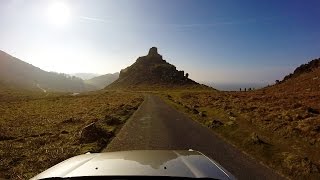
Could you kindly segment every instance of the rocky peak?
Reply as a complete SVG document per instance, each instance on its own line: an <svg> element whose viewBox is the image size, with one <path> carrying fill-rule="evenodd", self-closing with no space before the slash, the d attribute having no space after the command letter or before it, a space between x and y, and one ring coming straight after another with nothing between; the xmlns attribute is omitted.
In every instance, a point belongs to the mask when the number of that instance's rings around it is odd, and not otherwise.
<svg viewBox="0 0 320 180"><path fill-rule="evenodd" d="M165 61L162 57L158 52L156 47L152 47L146 56L142 56L137 59L135 63L128 67L120 71L119 79L108 86L111 87L132 87L143 86L147 87L156 86L168 86L195 85L199 84L188 78L188 74L184 75L184 71L177 70L175 66Z"/></svg>
<svg viewBox="0 0 320 180"><path fill-rule="evenodd" d="M153 47L149 49L149 53L148 54L149 56L158 55L157 48L155 47Z"/></svg>
<svg viewBox="0 0 320 180"><path fill-rule="evenodd" d="M160 58L158 57L162 58L162 57L159 53L158 55L157 47L152 47L151 49L150 47L147 57L150 58L155 58L153 57Z"/></svg>

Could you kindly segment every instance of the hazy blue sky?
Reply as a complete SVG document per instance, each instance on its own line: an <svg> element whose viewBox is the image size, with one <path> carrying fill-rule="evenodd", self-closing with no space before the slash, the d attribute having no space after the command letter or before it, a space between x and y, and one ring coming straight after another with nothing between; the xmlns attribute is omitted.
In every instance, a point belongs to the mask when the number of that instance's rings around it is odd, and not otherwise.
<svg viewBox="0 0 320 180"><path fill-rule="evenodd" d="M165 59L176 66L180 70L184 70L189 73L191 78L200 81L223 82L227 83L258 82L272 82L276 79L280 79L299 65L320 56L320 0L314 0L246 0L118 0L61 0L55 1L37 0L0 0L0 49L45 70L68 73L81 72L89 72L102 74L116 72L132 63L140 56L145 55L150 47L156 46ZM54 8L57 2L64 7Z"/></svg>

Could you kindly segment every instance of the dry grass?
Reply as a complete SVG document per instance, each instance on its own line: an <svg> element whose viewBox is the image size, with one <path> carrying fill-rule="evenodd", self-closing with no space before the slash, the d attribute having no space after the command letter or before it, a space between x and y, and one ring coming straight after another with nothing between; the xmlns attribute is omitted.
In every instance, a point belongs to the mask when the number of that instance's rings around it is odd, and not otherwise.
<svg viewBox="0 0 320 180"><path fill-rule="evenodd" d="M194 119L211 128L227 140L260 161L287 176L294 179L320 179L320 77L320 69L313 72L299 77L282 84L259 90L247 92L231 92L207 91L167 91L162 93L162 97L179 109L185 112Z"/></svg>
<svg viewBox="0 0 320 180"><path fill-rule="evenodd" d="M0 97L4 100L0 102L0 177L15 179L27 179L48 168L70 157L87 152L98 152L107 145L116 132L127 119L138 107L143 100L142 96L135 93L113 92L102 92L104 93L88 94L75 96L65 95L57 95L48 97L36 96L7 96L11 99L6 101L5 96ZM95 136L87 133L88 129L84 127L94 122L89 128L94 128Z"/></svg>

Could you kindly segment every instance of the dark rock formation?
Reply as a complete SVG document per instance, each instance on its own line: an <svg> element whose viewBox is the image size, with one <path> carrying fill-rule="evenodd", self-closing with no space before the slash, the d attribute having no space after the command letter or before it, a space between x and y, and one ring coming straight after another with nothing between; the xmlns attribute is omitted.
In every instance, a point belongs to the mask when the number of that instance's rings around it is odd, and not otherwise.
<svg viewBox="0 0 320 180"><path fill-rule="evenodd" d="M152 49L151 47L147 56L150 57L155 57L160 56L158 53L158 52L156 47L152 47Z"/></svg>
<svg viewBox="0 0 320 180"><path fill-rule="evenodd" d="M119 79L112 83L106 88L122 88L144 86L148 87L155 86L170 86L193 85L200 85L186 76L184 75L184 71L178 71L175 66L166 62L158 52L157 47L152 47L149 51L148 55L146 56L139 57L134 64L120 71Z"/></svg>

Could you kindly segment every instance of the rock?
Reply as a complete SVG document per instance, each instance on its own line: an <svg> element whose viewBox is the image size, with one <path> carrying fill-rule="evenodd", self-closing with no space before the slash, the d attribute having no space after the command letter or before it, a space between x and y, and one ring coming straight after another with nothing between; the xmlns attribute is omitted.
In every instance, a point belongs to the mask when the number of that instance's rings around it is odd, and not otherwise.
<svg viewBox="0 0 320 180"><path fill-rule="evenodd" d="M207 115L206 116L205 111L201 111L203 112L199 112L199 116L202 117L206 117Z"/></svg>
<svg viewBox="0 0 320 180"><path fill-rule="evenodd" d="M118 125L122 123L122 122L119 118L108 115L105 116L105 123L106 121L107 125L112 125L110 126L114 125Z"/></svg>
<svg viewBox="0 0 320 180"><path fill-rule="evenodd" d="M228 118L233 121L237 120L236 119L235 117L231 116Z"/></svg>
<svg viewBox="0 0 320 180"><path fill-rule="evenodd" d="M184 79L184 71L178 71L177 73L177 77L180 79Z"/></svg>
<svg viewBox="0 0 320 180"><path fill-rule="evenodd" d="M219 127L223 125L224 125L220 120L214 119L213 120L211 123L210 127L212 128Z"/></svg>
<svg viewBox="0 0 320 180"><path fill-rule="evenodd" d="M95 124L96 123L92 123L84 127L80 133L80 141L83 143L90 143L96 141L98 137L97 137L98 135L96 129L97 131Z"/></svg>
<svg viewBox="0 0 320 180"><path fill-rule="evenodd" d="M308 113L317 114L319 114L319 110L309 107L308 106L307 111Z"/></svg>
<svg viewBox="0 0 320 180"><path fill-rule="evenodd" d="M96 122L94 122L86 126L81 130L80 135L80 139L79 139L81 143L90 143L95 142L100 140L105 141L105 139L108 139L111 135L112 137L113 133L108 131L104 126L102 122L100 121Z"/></svg>
<svg viewBox="0 0 320 180"><path fill-rule="evenodd" d="M153 47L149 49L148 57L149 56L154 56L159 55L156 47Z"/></svg>
<svg viewBox="0 0 320 180"><path fill-rule="evenodd" d="M192 108L192 112L195 114L199 114L199 111L198 110L194 108L193 110Z"/></svg>

